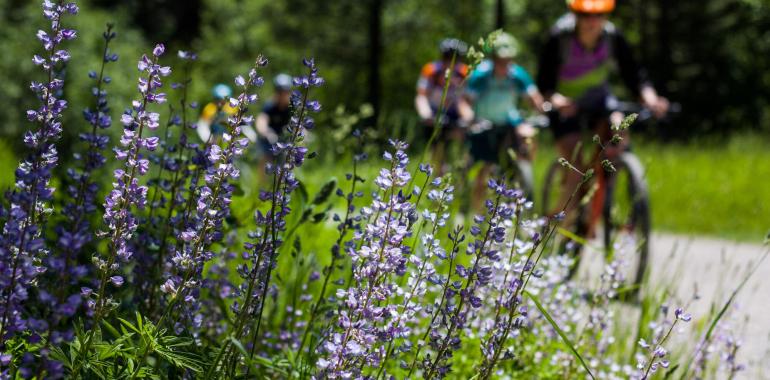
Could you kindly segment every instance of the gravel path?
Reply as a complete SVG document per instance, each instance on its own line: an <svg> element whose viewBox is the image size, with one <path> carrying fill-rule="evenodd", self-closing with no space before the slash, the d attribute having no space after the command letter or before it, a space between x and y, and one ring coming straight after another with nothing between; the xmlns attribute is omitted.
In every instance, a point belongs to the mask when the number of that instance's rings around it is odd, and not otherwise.
<svg viewBox="0 0 770 380"><path fill-rule="evenodd" d="M675 287L667 286L677 290L671 300L685 304L692 300L696 287L701 299L693 302L688 310L696 318L706 316L711 321L710 310L713 305L718 309L722 307L733 291L741 282L749 269L755 265L769 247L756 244L739 243L719 239L655 233L652 238L651 251L651 283L665 287L669 284L679 284ZM742 332L743 345L738 355L739 363L749 363L749 370L740 373L740 379L770 379L770 257L761 264L736 298L732 319ZM602 264L600 255L593 254L588 263L581 268L581 275L590 275L600 273Z"/></svg>

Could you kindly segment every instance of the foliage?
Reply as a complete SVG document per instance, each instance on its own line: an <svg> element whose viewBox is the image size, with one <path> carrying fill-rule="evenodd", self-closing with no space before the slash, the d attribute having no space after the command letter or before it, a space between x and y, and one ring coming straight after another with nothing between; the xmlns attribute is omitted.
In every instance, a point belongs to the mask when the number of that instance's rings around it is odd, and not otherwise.
<svg viewBox="0 0 770 380"><path fill-rule="evenodd" d="M0 378L304 378L457 377L486 379L503 375L544 378L594 377L642 379L678 375L672 361L690 349L689 343L672 343L672 333L693 318L680 308L669 308L673 300L645 298L641 322L632 330L616 317L625 282L623 261L635 253L636 241L621 242L596 284L576 284L567 277L572 263L551 240L562 225L567 204L554 216L536 217L524 193L499 180L490 180L484 209L462 225L452 174L440 177L429 164L410 162L407 143L391 139L386 147L366 143L367 135L355 129L335 142L352 152L352 171L334 179L324 163L324 181L304 184L299 177L319 154L310 143L322 105L314 96L326 84L315 59L304 59L295 78L291 101L293 116L283 139L270 147L275 159L265 166L266 178L258 194L246 194L239 185L249 141L242 128L251 125L268 60L260 54L232 80L237 93L225 101L234 111L222 120L224 130L200 144L194 140L190 91L197 78L198 55L184 50L176 54L182 73L173 75L164 43L137 57L135 94L119 116L108 107L121 99L107 93L118 58L111 46L122 43L108 24L98 51L99 71L91 73L82 120L68 121L61 113L78 102L67 103L63 67L76 68L67 49L78 47L72 40L85 32L69 29L78 5L62 0L42 3L48 27L35 33L45 52L32 58L41 71L31 86L39 103L26 113L32 127L24 135L24 155L1 210L0 250ZM57 153L64 125L78 136L75 161L59 163ZM734 361L738 346L723 325L731 360L721 370L731 376L742 368ZM727 306L712 319L704 340L711 344ZM123 125L118 139L109 139L113 117ZM694 371L706 369L710 360L698 355ZM594 172L580 172L564 160L586 183ZM628 331L638 331L639 343L628 340ZM348 118L337 114L340 125L350 125ZM370 155L378 160L362 169ZM364 107L353 118L368 114ZM67 190L55 191L55 181ZM107 175L111 184L96 180ZM364 175L382 165L372 176Z"/></svg>

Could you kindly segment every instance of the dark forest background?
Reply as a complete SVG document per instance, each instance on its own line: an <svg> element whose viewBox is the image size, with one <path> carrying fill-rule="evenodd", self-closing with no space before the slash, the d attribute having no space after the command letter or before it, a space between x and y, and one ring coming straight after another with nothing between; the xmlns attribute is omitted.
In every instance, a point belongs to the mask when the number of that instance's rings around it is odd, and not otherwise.
<svg viewBox="0 0 770 380"><path fill-rule="evenodd" d="M254 57L261 53L270 57L270 75L283 71L296 74L303 56L315 56L328 82L320 98L328 110L343 104L351 110L365 103L373 105L378 126L401 133L416 125L413 107L414 86L420 67L437 56L437 43L444 37L457 37L472 43L499 26L515 35L525 48L518 61L534 74L539 47L544 41L549 26L567 10L563 0L333 0L249 0L79 0L83 17L74 18L79 35L67 75L65 92L76 102L88 100L88 70L97 67L101 46L101 32L107 22L115 23L119 38L114 43L121 60L112 70L111 105L127 105L135 91L136 59L156 42L165 42L172 50L193 50L201 56L194 73L193 93L200 102L207 101L210 87L217 82L230 83L234 74L246 70ZM721 136L737 131L770 132L770 2L762 0L711 0L689 1L653 0L618 0L617 11L610 17L626 34L660 92L682 105L683 112L670 127L647 132L653 137L685 140L695 135ZM0 101L6 106L0 115L1 133L8 139L28 127L23 112L33 104L27 84L38 75L31 61L35 31L43 26L37 1L0 0ZM79 120L79 104L66 117ZM181 71L174 57L164 62Z"/></svg>

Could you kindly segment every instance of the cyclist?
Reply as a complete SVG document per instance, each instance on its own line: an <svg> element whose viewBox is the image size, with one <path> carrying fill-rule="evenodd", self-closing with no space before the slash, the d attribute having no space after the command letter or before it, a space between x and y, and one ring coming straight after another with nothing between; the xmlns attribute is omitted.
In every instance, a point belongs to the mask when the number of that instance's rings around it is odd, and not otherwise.
<svg viewBox="0 0 770 380"><path fill-rule="evenodd" d="M281 135L286 127L290 122L291 116L290 101L292 84L293 80L291 76L281 73L276 76L273 80L273 84L275 91L271 100L266 102L261 112L256 119L256 129L259 136L259 145L264 159L272 161L274 157L271 152L271 145L279 141Z"/></svg>
<svg viewBox="0 0 770 380"><path fill-rule="evenodd" d="M617 66L624 86L658 117L665 116L669 105L668 100L658 94L647 80L644 72L637 63L625 38L607 18L615 7L615 0L567 0L571 12L559 19L554 26L540 57L537 79L537 85L549 101L545 103L545 110L552 109L550 122L559 154L568 159L582 156L578 150L582 122L586 121L605 142L610 136L609 120L617 121L619 115L612 112L610 105L614 99L610 90L609 79L612 66ZM566 177L559 209L567 200L568 194L579 184L580 175L570 172ZM584 171L586 165L581 162L574 162L575 166Z"/></svg>
<svg viewBox="0 0 770 380"><path fill-rule="evenodd" d="M225 84L219 83L212 88L212 96L214 100L205 105L201 113L196 129L199 136L204 143L209 142L210 136L220 136L225 131L228 117L236 113L236 109L230 106L228 101L232 94L231 88Z"/></svg>
<svg viewBox="0 0 770 380"><path fill-rule="evenodd" d="M449 141L461 142L464 134L460 125L472 119L472 112L469 105L463 97L463 84L468 74L468 66L462 61L467 51L467 45L458 39L448 38L441 41L439 45L441 59L425 64L422 69L417 84L417 93L415 99L415 106L424 126L425 140L427 141L433 134L436 114L441 108L442 95L446 84L446 72L450 67L454 57L455 63L451 70L450 82L447 90L444 109L439 121L441 130L434 147L433 160L438 163L443 163L444 155L444 142Z"/></svg>
<svg viewBox="0 0 770 380"><path fill-rule="evenodd" d="M490 44L492 59L482 61L473 72L468 81L466 96L473 104L473 109L477 122L471 127L469 139L471 155L474 161L482 161L483 165L476 178L473 197L473 207L477 210L478 203L483 197L487 178L495 164L506 159L501 156L508 147L512 147L518 152L518 143L523 139L534 136L534 128L524 122L517 106L521 97L527 98L535 109L542 110L543 98L530 76L525 69L514 62L519 50L518 42L512 35L503 32L496 36ZM532 157L519 157L523 159L529 159Z"/></svg>

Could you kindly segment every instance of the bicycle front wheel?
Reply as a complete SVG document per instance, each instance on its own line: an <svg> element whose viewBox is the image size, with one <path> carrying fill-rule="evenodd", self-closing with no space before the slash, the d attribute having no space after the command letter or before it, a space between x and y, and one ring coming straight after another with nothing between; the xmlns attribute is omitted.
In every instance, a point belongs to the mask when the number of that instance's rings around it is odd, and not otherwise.
<svg viewBox="0 0 770 380"><path fill-rule="evenodd" d="M545 177L541 198L539 199L542 215L550 217L559 212L564 208L565 191L573 191L566 188L568 171L558 160L550 165ZM568 279L574 277L580 266L583 249L581 242L575 241L558 233L554 238L554 246L559 254L564 254L568 255L574 259L568 275ZM575 215L572 220L565 221L565 229L577 236L581 238L586 238L588 229L588 218L587 207L580 202L577 202L576 209L572 211Z"/></svg>
<svg viewBox="0 0 770 380"><path fill-rule="evenodd" d="M613 259L618 252L624 253L623 257L619 257L629 269L626 273L630 288L629 294L636 295L645 277L648 263L650 231L650 216L648 192L643 167L637 157L632 152L623 152L615 163L616 172L607 177L606 195L603 209L604 231L604 242L608 258Z"/></svg>
<svg viewBox="0 0 770 380"><path fill-rule="evenodd" d="M510 162L504 170L507 172L506 179L512 184L523 191L527 199L533 200L534 192L534 176L532 162L526 159L517 157L515 152L511 149L507 149L507 158Z"/></svg>

